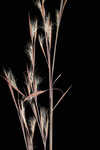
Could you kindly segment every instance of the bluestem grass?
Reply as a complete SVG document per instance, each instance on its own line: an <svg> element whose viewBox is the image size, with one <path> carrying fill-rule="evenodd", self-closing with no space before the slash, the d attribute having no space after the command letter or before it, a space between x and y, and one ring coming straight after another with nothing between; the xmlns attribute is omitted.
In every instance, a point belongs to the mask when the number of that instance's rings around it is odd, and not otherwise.
<svg viewBox="0 0 100 150"><path fill-rule="evenodd" d="M53 24L51 20L50 14L46 15L45 4L44 6L45 1L43 0L42 1L38 0L37 2L37 6L40 11L42 17L43 23L44 36L40 33L38 33L38 19L33 22L29 15L29 29L31 41L31 45L30 43L27 52L28 57L29 55L30 63L30 69L27 65L26 73L27 71L27 75L25 75L26 84L27 90L26 94L22 93L19 89L17 85L14 77L11 71L8 72L4 71L5 76L3 78L7 81L13 100L17 110L22 129L25 141L26 147L27 150L34 150L34 139L36 123L38 125L44 148L44 150L46 150L47 144L47 139L49 139L49 150L53 150L53 113L56 108L68 92L70 90L71 86L67 89L65 93L63 93L61 97L58 101L54 107L53 100L53 96L54 90L63 91L57 88L55 90L54 86L54 85L61 76L61 73L54 81L54 70L56 53L57 47L57 43L60 25L64 9L67 2L67 0L61 0L60 9L61 10L56 11L56 35L54 45L53 55L53 59L51 61L51 50L52 44ZM36 77L35 72L36 52L36 42L37 38L39 41L41 50L43 54L48 67L49 81L49 88L44 90L39 90L38 86L39 86L40 82L39 78ZM44 108L38 105L38 96L47 93L45 92L49 92L49 112ZM26 116L26 112L27 106L26 108L26 104L27 102L30 106L33 113L33 116L28 118ZM15 89L22 97L20 100L19 97L15 97L14 92ZM44 46L44 42L46 46L45 48Z"/></svg>

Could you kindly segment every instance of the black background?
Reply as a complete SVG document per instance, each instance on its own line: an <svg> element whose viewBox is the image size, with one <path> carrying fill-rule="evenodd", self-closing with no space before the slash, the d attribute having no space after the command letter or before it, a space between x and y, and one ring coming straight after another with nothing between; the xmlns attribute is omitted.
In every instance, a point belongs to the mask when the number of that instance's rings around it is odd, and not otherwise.
<svg viewBox="0 0 100 150"><path fill-rule="evenodd" d="M34 15L34 11L35 11L32 7L32 0L27 1L22 3L19 1L6 2L6 4L2 4L3 10L2 8L0 23L1 21L0 36L0 74L3 75L3 68L9 69L10 67L13 72L16 78L21 88L24 83L23 78L23 73L25 72L26 66L28 59L26 56L25 51L26 46L30 40L28 26L28 14L30 10L31 15ZM62 71L63 73L61 79L57 82L56 87L61 88L65 91L72 83L72 59L73 33L73 29L72 25L73 19L72 10L70 9L72 6L71 0L69 0L64 12L60 29L58 43L56 59L55 76L56 78ZM0 136L2 137L3 149L11 149L9 150L16 149L25 149L24 141L17 114L16 110L13 103L12 98L7 85L4 80L0 76L0 114L1 120L0 124L2 132ZM64 149L71 150L74 145L73 141L74 135L74 130L75 124L74 119L75 119L74 115L72 95L71 90L55 111L54 116L54 149ZM45 74L43 77L44 69L42 65L42 70L40 65L37 65L36 65L37 73L42 76L43 80L46 80ZM54 0L49 2L49 6L50 10L54 10L54 8L58 8L58 1ZM38 56L37 64L38 64L38 61L41 62L42 58Z"/></svg>

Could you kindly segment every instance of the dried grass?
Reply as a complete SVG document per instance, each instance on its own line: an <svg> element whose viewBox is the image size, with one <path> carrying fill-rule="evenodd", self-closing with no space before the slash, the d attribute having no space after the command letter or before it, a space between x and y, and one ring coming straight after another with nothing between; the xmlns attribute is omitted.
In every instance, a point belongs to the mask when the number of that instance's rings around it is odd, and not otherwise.
<svg viewBox="0 0 100 150"><path fill-rule="evenodd" d="M53 112L62 100L66 94L67 94L71 87L64 93L62 95L55 106L54 107L53 100L53 94L54 90L62 91L63 90L55 89L54 85L61 76L61 74L54 80L53 81L54 75L55 58L56 54L57 42L60 24L62 16L67 0L61 0L60 8L61 9L56 12L57 23L56 21L57 26L56 33L54 48L53 54L53 58L51 61L51 55L50 50L51 52L52 38L52 33L53 31L52 26L52 22L50 18L50 14L46 15L45 7L44 3L46 2L43 0L42 1L38 0L36 4L40 11L43 21L43 27L45 35L44 37L41 35L36 35L38 34L37 29L38 31L38 22L36 19L33 23L29 15L29 28L31 40L31 44L29 45L29 49L27 50L27 54L29 57L31 64L29 65L33 67L31 67L26 69L27 75L25 75L27 91L27 94L23 94L18 88L14 77L11 71L8 72L4 71L4 75L5 74L3 78L6 80L8 85L14 102L17 110L23 133L27 150L34 150L34 145L33 140L34 142L35 128L37 123L40 132L44 147L44 150L46 150L47 144L47 139L49 139L49 150L53 150ZM36 45L37 36L39 41L42 52L45 58L46 62L48 66L49 82L49 91L48 89L42 90L38 90L39 83L40 83L39 79L36 78L35 73L35 54L36 48L35 43ZM39 107L38 102L38 96L42 94L45 94L48 90L49 92L49 113L45 108ZM34 116L32 117L27 121L26 115L25 114L26 110L25 103L29 103L33 112ZM15 98L13 89L14 89L22 96L22 100L17 97ZM46 47L44 49L44 42L46 43Z"/></svg>

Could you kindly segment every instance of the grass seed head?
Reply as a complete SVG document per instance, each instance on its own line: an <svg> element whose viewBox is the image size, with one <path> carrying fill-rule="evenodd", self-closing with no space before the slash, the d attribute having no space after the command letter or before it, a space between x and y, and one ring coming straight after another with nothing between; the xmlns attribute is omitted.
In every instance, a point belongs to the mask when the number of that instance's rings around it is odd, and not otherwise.
<svg viewBox="0 0 100 150"><path fill-rule="evenodd" d="M57 26L58 27L60 23L60 13L58 9L56 12L56 14Z"/></svg>
<svg viewBox="0 0 100 150"><path fill-rule="evenodd" d="M35 128L36 124L36 120L35 117L33 117L29 120L29 124L31 129L32 135L32 139L34 136Z"/></svg>
<svg viewBox="0 0 100 150"><path fill-rule="evenodd" d="M32 56L33 58L32 53L33 49L32 44L28 44L28 50L27 48L26 53L32 63L32 58L33 60Z"/></svg>
<svg viewBox="0 0 100 150"><path fill-rule="evenodd" d="M44 136L44 141L46 142L48 135L48 124L49 122L47 110L44 108L40 108L40 120L42 132Z"/></svg>
<svg viewBox="0 0 100 150"><path fill-rule="evenodd" d="M13 74L12 73L11 69L10 71L6 72L5 70L4 73L6 77L13 87L14 86L16 89L17 87L17 85Z"/></svg>
<svg viewBox="0 0 100 150"><path fill-rule="evenodd" d="M33 44L33 40L34 36L36 40L36 38L38 27L38 23L36 19L33 23L33 20L32 22L29 15L29 27L31 39L31 40Z"/></svg>
<svg viewBox="0 0 100 150"><path fill-rule="evenodd" d="M48 40L50 45L51 45L51 41L52 31L52 23L50 19L50 15L48 15L45 20L44 28L45 34L46 32L47 38Z"/></svg>

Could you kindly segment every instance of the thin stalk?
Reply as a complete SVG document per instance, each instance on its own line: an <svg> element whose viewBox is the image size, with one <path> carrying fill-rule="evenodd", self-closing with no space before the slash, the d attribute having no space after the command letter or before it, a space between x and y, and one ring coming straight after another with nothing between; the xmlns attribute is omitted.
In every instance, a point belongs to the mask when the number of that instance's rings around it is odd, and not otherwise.
<svg viewBox="0 0 100 150"><path fill-rule="evenodd" d="M44 145L44 150L46 150L46 145Z"/></svg>
<svg viewBox="0 0 100 150"><path fill-rule="evenodd" d="M50 120L49 135L49 150L53 150L53 110L52 112L53 108L53 91L52 76L51 64L50 49L48 45L46 31L45 33L46 45L47 49L48 63L49 77L49 95L50 105L49 109L51 110L49 110L50 112L49 116L50 114ZM45 25L45 20L44 23Z"/></svg>
<svg viewBox="0 0 100 150"><path fill-rule="evenodd" d="M32 42L32 64L33 78L33 87L30 87L34 89L32 90L35 92L37 92L37 90L35 84L35 60L36 56L35 58L36 51L35 53L36 46L35 43L36 45L37 32L37 30L34 36L32 40L31 38ZM33 96L36 98L34 100L35 104L36 114L35 115L36 119L40 132L42 138L43 140L43 135L41 130L40 121L39 111L37 101L37 96ZM30 97L31 94L29 94L29 95L25 100L29 99L27 98ZM31 30L30 34L32 32ZM29 19L29 21L30 21L30 20ZM31 35L31 37L32 37L32 36Z"/></svg>
<svg viewBox="0 0 100 150"><path fill-rule="evenodd" d="M50 91L49 95L50 99L50 134L49 132L50 136L50 142L49 145L50 143L49 148L51 150L53 149L53 110L52 112L53 106L53 96L52 83L50 82L51 78L51 76L49 77L50 87Z"/></svg>
<svg viewBox="0 0 100 150"><path fill-rule="evenodd" d="M49 136L49 150L53 150L53 110L52 112L53 108L53 90L52 77L51 66L50 53L49 54L48 58L49 72L49 92L50 106L50 123Z"/></svg>
<svg viewBox="0 0 100 150"><path fill-rule="evenodd" d="M21 115L19 112L20 112L19 109L21 108L17 107L19 106L19 103L18 106L17 105L15 97L12 89L11 85L8 84L9 88L11 92L11 93L15 106L18 113L18 115L21 125L24 138L25 142L26 148L28 150L28 147L25 134L24 127L22 122Z"/></svg>
<svg viewBox="0 0 100 150"><path fill-rule="evenodd" d="M28 144L26 139L25 132L23 124L20 113L18 116L19 118L22 130L25 142L26 148L28 150Z"/></svg>
<svg viewBox="0 0 100 150"><path fill-rule="evenodd" d="M72 85L71 85L64 94L63 94L54 107L53 110L54 111L59 104L63 99L65 96L69 91L72 87Z"/></svg>
<svg viewBox="0 0 100 150"><path fill-rule="evenodd" d="M29 132L28 128L25 127L24 126L23 119L22 121L22 116L20 110L21 110L19 102L19 98L18 101L18 109L19 107L18 111L18 115L20 122L23 134L26 147L27 150L29 150L28 145L27 139L29 135L30 137ZM28 130L26 130L27 132L26 136L25 134L25 128Z"/></svg>
<svg viewBox="0 0 100 150"><path fill-rule="evenodd" d="M52 70L52 77L54 73L54 68L56 55L57 45L58 36L59 32L59 26L57 27L56 36L54 49L53 59Z"/></svg>
<svg viewBox="0 0 100 150"><path fill-rule="evenodd" d="M35 50L36 46L35 46L37 34L36 36L37 33L36 32L34 39L33 48L33 52L32 50L33 54L32 53L33 61L33 83L34 87L33 85L33 91L36 92L37 92L37 87L34 85L36 85L35 80L35 71L34 73L35 69L35 53L36 55ZM40 119L39 111L37 101L37 96L35 96L35 103L36 113L36 117L35 115L37 122L40 132L42 139L44 141L44 139L43 134L41 130ZM43 142L43 143L44 143L44 142Z"/></svg>
<svg viewBox="0 0 100 150"><path fill-rule="evenodd" d="M35 96L35 103L36 107L37 117L38 121L41 134L43 141L44 139L41 128L40 121L40 116L38 107L37 100L37 96ZM35 86L34 91L35 92L37 92L37 86ZM35 84L36 84L36 83L35 82Z"/></svg>
<svg viewBox="0 0 100 150"><path fill-rule="evenodd" d="M35 77L34 73L35 67L35 41L34 39L34 44L32 46L32 61L33 73L33 85L34 83L34 79L35 81L34 75ZM33 88L33 90L34 90L34 89Z"/></svg>
<svg viewBox="0 0 100 150"><path fill-rule="evenodd" d="M49 150L53 150L53 110L52 112L53 108L53 87L52 76L51 61L50 49L51 49L48 45L48 41L47 36L45 31L46 48L47 48L48 65L49 75L49 97L50 103L49 112L50 110L49 115L50 115L49 118L50 116L50 120L49 135ZM43 19L44 24L45 26L45 19ZM46 150L46 147L45 148Z"/></svg>
<svg viewBox="0 0 100 150"><path fill-rule="evenodd" d="M55 38L54 51L53 58L52 71L52 76L53 78L55 64L56 53L57 49L57 44L59 31L61 21L64 9L67 2L67 0L65 0L65 3L64 0L61 0L60 10L59 15L59 22L57 26L56 37Z"/></svg>

